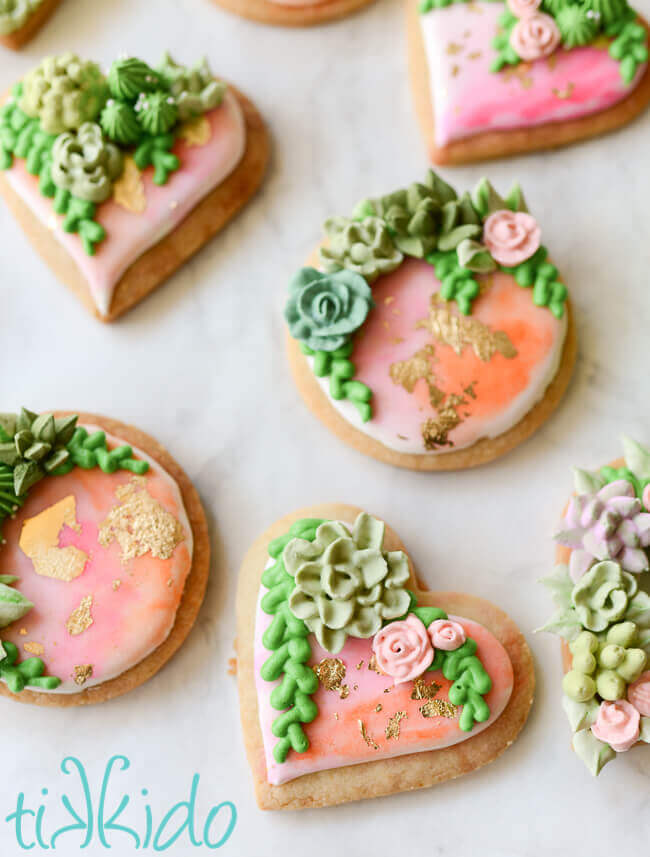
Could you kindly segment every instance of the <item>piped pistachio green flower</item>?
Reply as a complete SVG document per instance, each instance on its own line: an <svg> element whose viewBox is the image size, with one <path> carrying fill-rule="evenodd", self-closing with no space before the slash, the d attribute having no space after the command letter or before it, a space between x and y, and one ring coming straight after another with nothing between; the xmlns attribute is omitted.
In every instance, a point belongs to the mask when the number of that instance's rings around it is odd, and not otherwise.
<svg viewBox="0 0 650 857"><path fill-rule="evenodd" d="M285 309L285 316L291 336L301 342L314 351L337 351L350 340L352 334L362 325L374 303L370 288L364 278L353 271L343 270L328 274L322 273L313 268L306 267L299 270L289 284L289 296Z"/></svg>
<svg viewBox="0 0 650 857"><path fill-rule="evenodd" d="M562 37L562 42L565 48L572 48L586 45L594 39L599 27L599 20L593 11L579 5L566 5L561 8L556 16L556 21Z"/></svg>
<svg viewBox="0 0 650 857"><path fill-rule="evenodd" d="M113 144L105 140L100 126L92 122L86 122L74 133L68 132L57 137L52 150L51 177L56 186L68 191L77 198L94 203L100 203L108 199L111 194L113 182L122 173L123 159L121 151Z"/></svg>
<svg viewBox="0 0 650 857"><path fill-rule="evenodd" d="M630 600L636 594L638 587L635 579L631 574L622 571L618 563L608 560L596 564L580 578L574 587L571 596L578 618L586 629L596 632L604 631L609 625L622 619L626 612Z"/></svg>
<svg viewBox="0 0 650 857"><path fill-rule="evenodd" d="M397 268L403 260L403 254L397 249L385 223L378 217L367 217L361 222L345 217L331 217L325 223L325 232L329 239L329 245L320 249L320 256L324 269L330 273L343 269L351 270L363 276L369 284L373 282L381 275L389 273Z"/></svg>
<svg viewBox="0 0 650 857"><path fill-rule="evenodd" d="M167 51L156 69L165 81L174 97L178 107L179 119L183 121L218 107L222 102L226 89L226 83L215 79L204 57L192 67L187 67L175 62Z"/></svg>
<svg viewBox="0 0 650 857"><path fill-rule="evenodd" d="M383 552L384 524L366 513L360 513L351 532L342 523L328 522L319 526L314 543L298 538L288 543L284 550L283 559L286 570L295 580L296 585L289 599L289 608L296 617L302 619L324 649L332 653L341 651L348 636L367 639L375 635L385 621L396 619L406 614L410 604L410 593L404 588L409 578L409 563L403 551Z"/></svg>

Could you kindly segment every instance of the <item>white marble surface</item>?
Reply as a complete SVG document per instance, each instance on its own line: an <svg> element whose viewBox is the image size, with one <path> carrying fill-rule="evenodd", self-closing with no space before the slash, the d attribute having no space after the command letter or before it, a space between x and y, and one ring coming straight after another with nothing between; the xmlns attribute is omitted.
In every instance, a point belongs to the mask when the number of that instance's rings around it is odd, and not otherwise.
<svg viewBox="0 0 650 857"><path fill-rule="evenodd" d="M65 824L65 812L55 807L64 791L79 805L79 785L58 771L63 755L77 755L89 771L95 802L105 762L114 753L127 754L133 765L109 791L113 808L124 789L133 796L123 820L144 830L144 786L157 822L172 804L187 797L193 773L201 774L198 803L201 819L213 803L231 799L239 811L237 826L223 852L244 857L267 857L289 847L294 853L358 855L474 855L508 857L646 849L650 836L648 789L650 750L633 750L593 781L569 748L569 731L560 707L560 661L556 639L532 634L552 607L536 580L553 565L550 534L570 486L570 464L596 465L618 454L619 432L650 440L646 333L650 326L647 147L650 113L620 133L563 151L445 172L462 189L487 172L500 188L519 177L573 297L581 344L579 366L564 405L536 437L506 458L472 473L422 475L390 469L345 448L308 414L289 378L283 350L281 311L286 280L319 237L319 226L328 213L346 213L359 197L389 190L420 175L427 165L408 90L401 0L383 0L353 19L309 31L269 29L229 16L206 0L63 0L60 10L26 52L0 54L0 86L4 88L45 54L72 48L107 62L118 52L134 52L153 60L168 46L184 61L205 51L216 70L250 92L268 119L276 141L272 171L262 193L238 219L153 296L113 327L93 322L38 260L3 205L0 217L3 370L0 374L1 409L72 407L111 414L155 434L183 464L202 493L212 524L214 563L207 600L186 646L158 677L127 697L90 709L50 710L0 701L4 751L0 793L0 854L22 854L5 819L22 790L33 807L47 786L45 831ZM234 635L233 609L238 566L250 541L271 522L292 509L324 500L345 500L384 516L399 530L431 588L457 587L488 597L508 610L528 635L537 663L538 695L521 740L494 764L467 777L429 790L340 808L287 814L263 814L256 809L240 734L236 686L226 669ZM62 836L57 850L75 854L83 834ZM113 854L131 854L131 839L112 833ZM182 838L170 854L202 853ZM86 854L106 853L95 834Z"/></svg>

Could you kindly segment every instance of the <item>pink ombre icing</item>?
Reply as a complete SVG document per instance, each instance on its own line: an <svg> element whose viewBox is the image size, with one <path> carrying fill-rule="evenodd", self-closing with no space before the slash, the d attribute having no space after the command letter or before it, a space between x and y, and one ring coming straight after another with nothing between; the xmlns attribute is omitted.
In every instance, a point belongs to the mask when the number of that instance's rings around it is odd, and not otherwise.
<svg viewBox="0 0 650 857"><path fill-rule="evenodd" d="M426 671L433 661L434 653L426 628L420 619L413 614L409 614L406 619L389 623L378 632L373 639L372 648L379 670L394 679L396 685L413 680Z"/></svg>
<svg viewBox="0 0 650 857"><path fill-rule="evenodd" d="M12 167L5 174L11 186L43 224L52 230L53 234L72 258L84 276L100 315L108 314L115 287L126 270L145 252L160 241L178 225L202 199L231 173L242 158L246 143L246 128L241 108L234 94L227 92L220 107L206 114L211 130L211 137L205 145L193 147L179 137L172 150L180 158L181 166L162 187L153 183L153 167L147 168L143 174L146 209L141 213L134 213L119 205L112 199L98 206L96 218L106 231L107 237L98 245L94 256L88 256L78 235L64 232L62 228L63 217L54 213L51 200L39 193L39 177L28 174L23 159L16 158Z"/></svg>
<svg viewBox="0 0 650 857"><path fill-rule="evenodd" d="M192 533L178 486L169 474L141 451L134 449L135 457L147 460L151 467L144 478L147 492L180 522L184 537L168 559L154 558L150 552L122 564L119 546L115 540L105 547L98 543L98 528L118 501L114 491L134 478L127 470L108 475L98 468L87 470L76 468L66 475L43 479L31 491L23 507L4 524L3 567L19 577L18 588L35 606L24 618L3 630L2 637L18 646L22 659L29 656L28 643L40 644L48 673L59 677L63 683L52 693L73 693L114 678L141 661L162 643L171 631L191 566L193 549ZM82 574L69 582L36 574L32 560L20 550L19 541L24 521L37 515L70 495L75 498L78 529L64 526L60 532L59 547L76 546L88 556ZM92 624L80 633L72 636L65 624L86 596L92 596ZM92 674L81 687L73 681L75 667L92 665ZM119 438L107 435L109 448L123 444ZM91 433L97 427L85 426Z"/></svg>
<svg viewBox="0 0 650 857"><path fill-rule="evenodd" d="M454 651L464 644L466 640L466 635L463 627L460 623L450 620L439 619L431 623L428 627L428 633L434 648L446 651Z"/></svg>
<svg viewBox="0 0 650 857"><path fill-rule="evenodd" d="M626 85L621 78L618 62L608 55L607 44L599 43L568 50L558 49L549 57L505 68L496 74L489 67L497 55L491 43L498 31L498 19L503 10L503 3L478 1L472 4L454 3L419 16L429 69L429 81L435 125L435 143L440 146L490 130L532 127L551 122L561 122L603 111L627 97L644 74L647 64L641 64L631 85Z"/></svg>
<svg viewBox="0 0 650 857"><path fill-rule="evenodd" d="M639 740L640 726L640 713L631 703L625 700L618 700L614 702L602 702L598 712L597 720L591 727L593 735L598 739L610 745L615 752L623 752L628 750Z"/></svg>

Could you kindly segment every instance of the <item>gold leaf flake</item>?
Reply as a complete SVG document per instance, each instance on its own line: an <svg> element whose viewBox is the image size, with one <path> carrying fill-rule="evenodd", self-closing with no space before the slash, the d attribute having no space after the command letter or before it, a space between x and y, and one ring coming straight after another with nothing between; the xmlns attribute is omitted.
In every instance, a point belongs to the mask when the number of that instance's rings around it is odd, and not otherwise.
<svg viewBox="0 0 650 857"><path fill-rule="evenodd" d="M575 88L575 84L572 82L568 82L565 88L561 89L556 88L552 88L552 92L557 98L562 99L566 99L570 98Z"/></svg>
<svg viewBox="0 0 650 857"><path fill-rule="evenodd" d="M429 318L418 321L415 327L427 329L438 342L451 346L459 356L465 346L472 347L477 357L485 362L489 361L496 352L509 359L517 357L517 352L505 331L493 331L476 317L458 315L443 301L435 295L431 296Z"/></svg>
<svg viewBox="0 0 650 857"><path fill-rule="evenodd" d="M457 55L463 51L463 46L457 43L453 42L448 42L446 49L446 53L449 55Z"/></svg>
<svg viewBox="0 0 650 857"><path fill-rule="evenodd" d="M123 563L150 552L154 558L169 559L176 547L184 538L183 530L179 521L147 492L145 477L134 477L130 482L117 488L115 494L120 502L111 509L107 518L99 527L98 543L106 548L114 539L119 543L121 550L121 559Z"/></svg>
<svg viewBox="0 0 650 857"><path fill-rule="evenodd" d="M71 636L76 636L84 632L94 623L91 614L91 609L93 601L92 594L82 598L79 607L74 610L65 624L65 626Z"/></svg>
<svg viewBox="0 0 650 857"><path fill-rule="evenodd" d="M395 297L391 295L384 297L384 301L385 305L390 305L395 299Z"/></svg>
<svg viewBox="0 0 650 857"><path fill-rule="evenodd" d="M342 692L341 683L346 674L346 666L340 658L325 658L315 666L313 668L322 686L327 690L334 690Z"/></svg>
<svg viewBox="0 0 650 857"><path fill-rule="evenodd" d="M33 641L24 643L23 649L30 654L36 656L41 656L44 652L44 646L40 643Z"/></svg>
<svg viewBox="0 0 650 857"><path fill-rule="evenodd" d="M401 386L409 393L413 393L415 385L421 378L427 384L431 405L435 408L444 398L444 393L437 387L434 373L430 360L434 355L434 348L430 345L426 345L407 360L394 362L389 369L389 375L393 382Z"/></svg>
<svg viewBox="0 0 650 857"><path fill-rule="evenodd" d="M113 185L113 198L114 202L130 212L137 214L143 213L146 209L147 204L142 175L132 156L128 155L124 159L124 167L121 176Z"/></svg>
<svg viewBox="0 0 650 857"><path fill-rule="evenodd" d="M363 658L356 666L356 669L359 670L363 667L364 663L364 662Z"/></svg>
<svg viewBox="0 0 650 857"><path fill-rule="evenodd" d="M416 700L427 699L431 699L436 696L441 687L441 685L434 681L429 684L428 685L423 677L420 677L415 680L413 689L411 695L411 699Z"/></svg>
<svg viewBox="0 0 650 857"><path fill-rule="evenodd" d="M382 711L383 709L383 708L382 704L377 704L375 708L375 711L378 713Z"/></svg>
<svg viewBox="0 0 650 857"><path fill-rule="evenodd" d="M392 689L392 687L388 687L383 690L383 692L386 694L390 693Z"/></svg>
<svg viewBox="0 0 650 857"><path fill-rule="evenodd" d="M24 628L20 628L19 633L22 637L23 636L27 635L27 629L23 627Z"/></svg>
<svg viewBox="0 0 650 857"><path fill-rule="evenodd" d="M93 674L93 664L82 664L80 665L75 665L73 669L73 678L75 683L80 686L84 684Z"/></svg>
<svg viewBox="0 0 650 857"><path fill-rule="evenodd" d="M388 719L385 729L385 735L387 740L394 739L399 739L400 735L400 721L408 716L405 711L397 711L393 716Z"/></svg>
<svg viewBox="0 0 650 857"><path fill-rule="evenodd" d="M360 732L363 739L367 745L373 749L378 750L379 746L368 734L364 722L359 718L358 723Z"/></svg>
<svg viewBox="0 0 650 857"><path fill-rule="evenodd" d="M71 545L63 548L59 547L60 532L65 525L78 532L80 528L76 520L76 501L74 495L70 495L23 522L19 543L20 548L32 561L35 572L40 575L62 581L69 582L82 574L88 557L83 551Z"/></svg>
<svg viewBox="0 0 650 857"><path fill-rule="evenodd" d="M120 588L121 584L121 580L119 579L114 579L112 583L112 588L115 592L116 591Z"/></svg>
<svg viewBox="0 0 650 857"><path fill-rule="evenodd" d="M481 50L476 50L471 52L467 55L469 60L475 60L481 58L483 54Z"/></svg>
<svg viewBox="0 0 650 857"><path fill-rule="evenodd" d="M556 68L558 60L557 53L552 53L546 60L547 67L552 71Z"/></svg>
<svg viewBox="0 0 650 857"><path fill-rule="evenodd" d="M463 391L466 395L473 399L477 399L477 396L474 388L476 383L474 380L473 382L465 387Z"/></svg>
<svg viewBox="0 0 650 857"><path fill-rule="evenodd" d="M454 64L451 68L451 76L454 77L458 76L461 70L460 66L456 64Z"/></svg>
<svg viewBox="0 0 650 857"><path fill-rule="evenodd" d="M419 710L423 717L427 718L438 717L452 718L456 717L457 711L457 706L446 700L433 699L425 703Z"/></svg>
<svg viewBox="0 0 650 857"><path fill-rule="evenodd" d="M209 142L212 136L212 127L209 121L204 114L186 121L180 125L178 133L180 137L190 146L204 146Z"/></svg>
<svg viewBox="0 0 650 857"><path fill-rule="evenodd" d="M469 12L479 14L483 14L484 9L473 0L469 0L471 1L467 3L465 7Z"/></svg>
<svg viewBox="0 0 650 857"><path fill-rule="evenodd" d="M349 685L344 684L338 688L338 692L341 700L347 699L350 693Z"/></svg>
<svg viewBox="0 0 650 857"><path fill-rule="evenodd" d="M368 662L367 669L376 673L382 676L381 670L378 668L375 655L373 654Z"/></svg>

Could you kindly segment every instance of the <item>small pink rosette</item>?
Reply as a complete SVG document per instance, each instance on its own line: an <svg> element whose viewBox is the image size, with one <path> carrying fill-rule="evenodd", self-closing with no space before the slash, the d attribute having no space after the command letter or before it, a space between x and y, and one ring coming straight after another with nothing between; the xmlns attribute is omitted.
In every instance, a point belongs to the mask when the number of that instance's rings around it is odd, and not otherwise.
<svg viewBox="0 0 650 857"><path fill-rule="evenodd" d="M464 644L466 640L466 636L464 628L457 622L447 619L439 619L432 622L427 629L434 649L440 649L444 651L454 651Z"/></svg>
<svg viewBox="0 0 650 857"><path fill-rule="evenodd" d="M548 56L556 50L561 40L561 34L553 18L545 13L536 12L519 19L510 32L510 45L521 59L525 61L533 61Z"/></svg>
<svg viewBox="0 0 650 857"><path fill-rule="evenodd" d="M393 678L396 684L413 680L426 671L433 661L434 652L427 629L419 618L413 614L409 614L406 619L392 622L383 627L374 637L372 646L378 667L384 673Z"/></svg>
<svg viewBox="0 0 650 857"><path fill-rule="evenodd" d="M484 222L483 242L488 249L495 261L507 267L513 267L523 262L532 256L540 246L541 240L541 230L533 217L525 212L514 212L507 210L499 210L492 213Z"/></svg>
<svg viewBox="0 0 650 857"><path fill-rule="evenodd" d="M623 752L628 750L638 741L640 730L640 713L631 703L625 700L618 700L614 702L602 702L595 722L591 727L591 731L596 738L610 745L615 752Z"/></svg>

